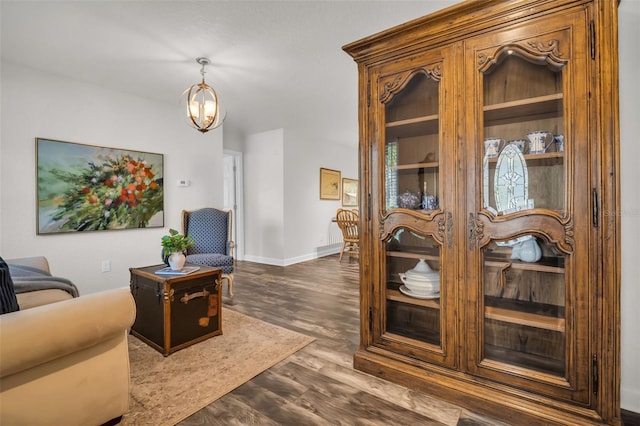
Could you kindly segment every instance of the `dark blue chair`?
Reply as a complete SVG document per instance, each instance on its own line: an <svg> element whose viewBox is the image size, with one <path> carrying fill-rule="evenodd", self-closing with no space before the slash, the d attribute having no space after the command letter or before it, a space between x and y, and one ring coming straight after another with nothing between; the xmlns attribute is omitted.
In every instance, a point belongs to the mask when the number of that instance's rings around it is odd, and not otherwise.
<svg viewBox="0 0 640 426"><path fill-rule="evenodd" d="M229 297L233 298L233 276L234 262L233 251L235 244L232 240L232 212L219 210L215 208L203 208L198 210L190 211L182 210L182 218L183 234L191 236L196 244L186 250L186 261L191 263L220 268L222 269L222 280L227 279Z"/></svg>

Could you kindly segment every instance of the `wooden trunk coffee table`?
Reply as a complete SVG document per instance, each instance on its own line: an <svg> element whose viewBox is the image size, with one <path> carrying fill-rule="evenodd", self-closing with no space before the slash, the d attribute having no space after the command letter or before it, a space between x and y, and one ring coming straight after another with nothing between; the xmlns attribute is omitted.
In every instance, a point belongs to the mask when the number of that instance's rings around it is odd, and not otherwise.
<svg viewBox="0 0 640 426"><path fill-rule="evenodd" d="M162 264L138 268L130 268L131 279L130 284L131 292L135 300L137 311L136 319L132 327L131 333L166 356L174 352L214 336L222 334L221 319L222 299L221 294L221 269L199 265L185 264L185 267L199 267L197 271L184 275L173 274L169 275L162 275L155 273L167 266Z"/></svg>

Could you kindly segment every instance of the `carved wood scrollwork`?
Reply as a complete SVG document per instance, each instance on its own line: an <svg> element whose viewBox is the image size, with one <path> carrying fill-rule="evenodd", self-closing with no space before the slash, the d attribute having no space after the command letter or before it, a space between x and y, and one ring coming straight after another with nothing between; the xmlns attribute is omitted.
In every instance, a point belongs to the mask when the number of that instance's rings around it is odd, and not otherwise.
<svg viewBox="0 0 640 426"><path fill-rule="evenodd" d="M422 73L426 75L430 78L436 81L441 81L442 76L441 64L437 64L430 67L427 66L419 68L403 74L398 75L390 81L384 82L382 92L380 96L380 101L384 103L388 101L395 94L402 90L415 75Z"/></svg>
<svg viewBox="0 0 640 426"><path fill-rule="evenodd" d="M469 213L468 225L469 237L469 249L475 249L476 242L482 240L484 237L484 225L482 221L477 218L473 213Z"/></svg>
<svg viewBox="0 0 640 426"><path fill-rule="evenodd" d="M430 236L440 244L444 244L446 228L446 219L442 212L430 217L427 221L424 214L413 211L399 209L401 210L385 215L381 215L379 219L379 237L380 241L387 241L397 230L402 228L408 231L414 232L420 235Z"/></svg>
<svg viewBox="0 0 640 426"><path fill-rule="evenodd" d="M567 60L562 58L563 54L560 50L560 41L557 39L550 39L545 41L529 41L505 45L501 46L492 53L482 52L478 53L478 67L481 72L486 72L501 61L503 55L511 55L516 54L532 62L540 64L547 64L559 69L566 64Z"/></svg>
<svg viewBox="0 0 640 426"><path fill-rule="evenodd" d="M453 245L453 217L451 212L447 212L447 247L451 249Z"/></svg>
<svg viewBox="0 0 640 426"><path fill-rule="evenodd" d="M386 238L387 237L385 229L384 222L383 218L381 217L378 223L378 236L379 240L384 241Z"/></svg>
<svg viewBox="0 0 640 426"><path fill-rule="evenodd" d="M468 227L469 231L469 243L472 249L477 242L478 246L486 244L490 240L500 240L504 241L526 235L531 235L541 238L549 244L554 246L559 252L570 254L574 252L575 246L573 219L569 218L563 218L557 214L539 213L531 213L521 212L508 219L498 219L483 212L476 215L470 214Z"/></svg>
<svg viewBox="0 0 640 426"><path fill-rule="evenodd" d="M572 251L573 250L575 246L574 231L574 226L572 218L571 220L570 220L564 225L565 233L565 241L566 245L571 247Z"/></svg>
<svg viewBox="0 0 640 426"><path fill-rule="evenodd" d="M438 232L438 236L441 241L446 241L446 223L447 219L446 216L442 216L438 219L437 226Z"/></svg>
<svg viewBox="0 0 640 426"><path fill-rule="evenodd" d="M397 88L404 86L402 83L405 80L402 75L396 76L396 78L389 82L384 83L383 87L383 91L380 97L380 102L384 102L394 93L399 89Z"/></svg>
<svg viewBox="0 0 640 426"><path fill-rule="evenodd" d="M555 56L559 58L563 55L559 52L559 40L555 39L552 39L545 43L540 41L537 42L531 41L527 43L533 50L536 50L542 53L550 53Z"/></svg>
<svg viewBox="0 0 640 426"><path fill-rule="evenodd" d="M440 65L436 65L430 69L425 68L425 72L434 80L439 82L442 77L441 71L441 67Z"/></svg>
<svg viewBox="0 0 640 426"><path fill-rule="evenodd" d="M447 247L452 249L453 241L453 221L452 212L447 212L446 216L442 216L438 221L438 235L442 241L446 241Z"/></svg>

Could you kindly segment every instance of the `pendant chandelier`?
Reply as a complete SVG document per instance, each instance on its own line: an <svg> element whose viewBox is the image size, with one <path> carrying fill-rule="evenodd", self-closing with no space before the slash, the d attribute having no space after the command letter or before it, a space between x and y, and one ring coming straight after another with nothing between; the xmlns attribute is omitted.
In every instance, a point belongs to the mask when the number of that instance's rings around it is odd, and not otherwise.
<svg viewBox="0 0 640 426"><path fill-rule="evenodd" d="M220 115L220 111L218 97L216 91L210 86L205 83L205 66L210 64L210 60L204 57L196 58L196 62L201 65L201 71L202 79L201 83L195 84L186 89L182 96L183 99L182 104L186 111L187 120L189 125L204 134L210 130L216 129L222 125L225 117Z"/></svg>

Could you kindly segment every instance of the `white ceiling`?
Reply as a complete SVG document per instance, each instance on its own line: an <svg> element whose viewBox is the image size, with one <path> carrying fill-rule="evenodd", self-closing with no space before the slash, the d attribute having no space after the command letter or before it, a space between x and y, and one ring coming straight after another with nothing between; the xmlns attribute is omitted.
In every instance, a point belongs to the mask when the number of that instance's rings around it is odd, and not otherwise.
<svg viewBox="0 0 640 426"><path fill-rule="evenodd" d="M137 1L93 0L59 1L0 0L2 60L20 64L158 101L177 105L181 93L200 78L196 57L207 56L213 63L207 68L206 81L217 90L226 109L225 133L243 135L279 128L304 127L306 131L319 132L327 141L357 145L357 66L341 49L343 45L455 3L451 0L393 1L227 1L155 0Z"/></svg>

